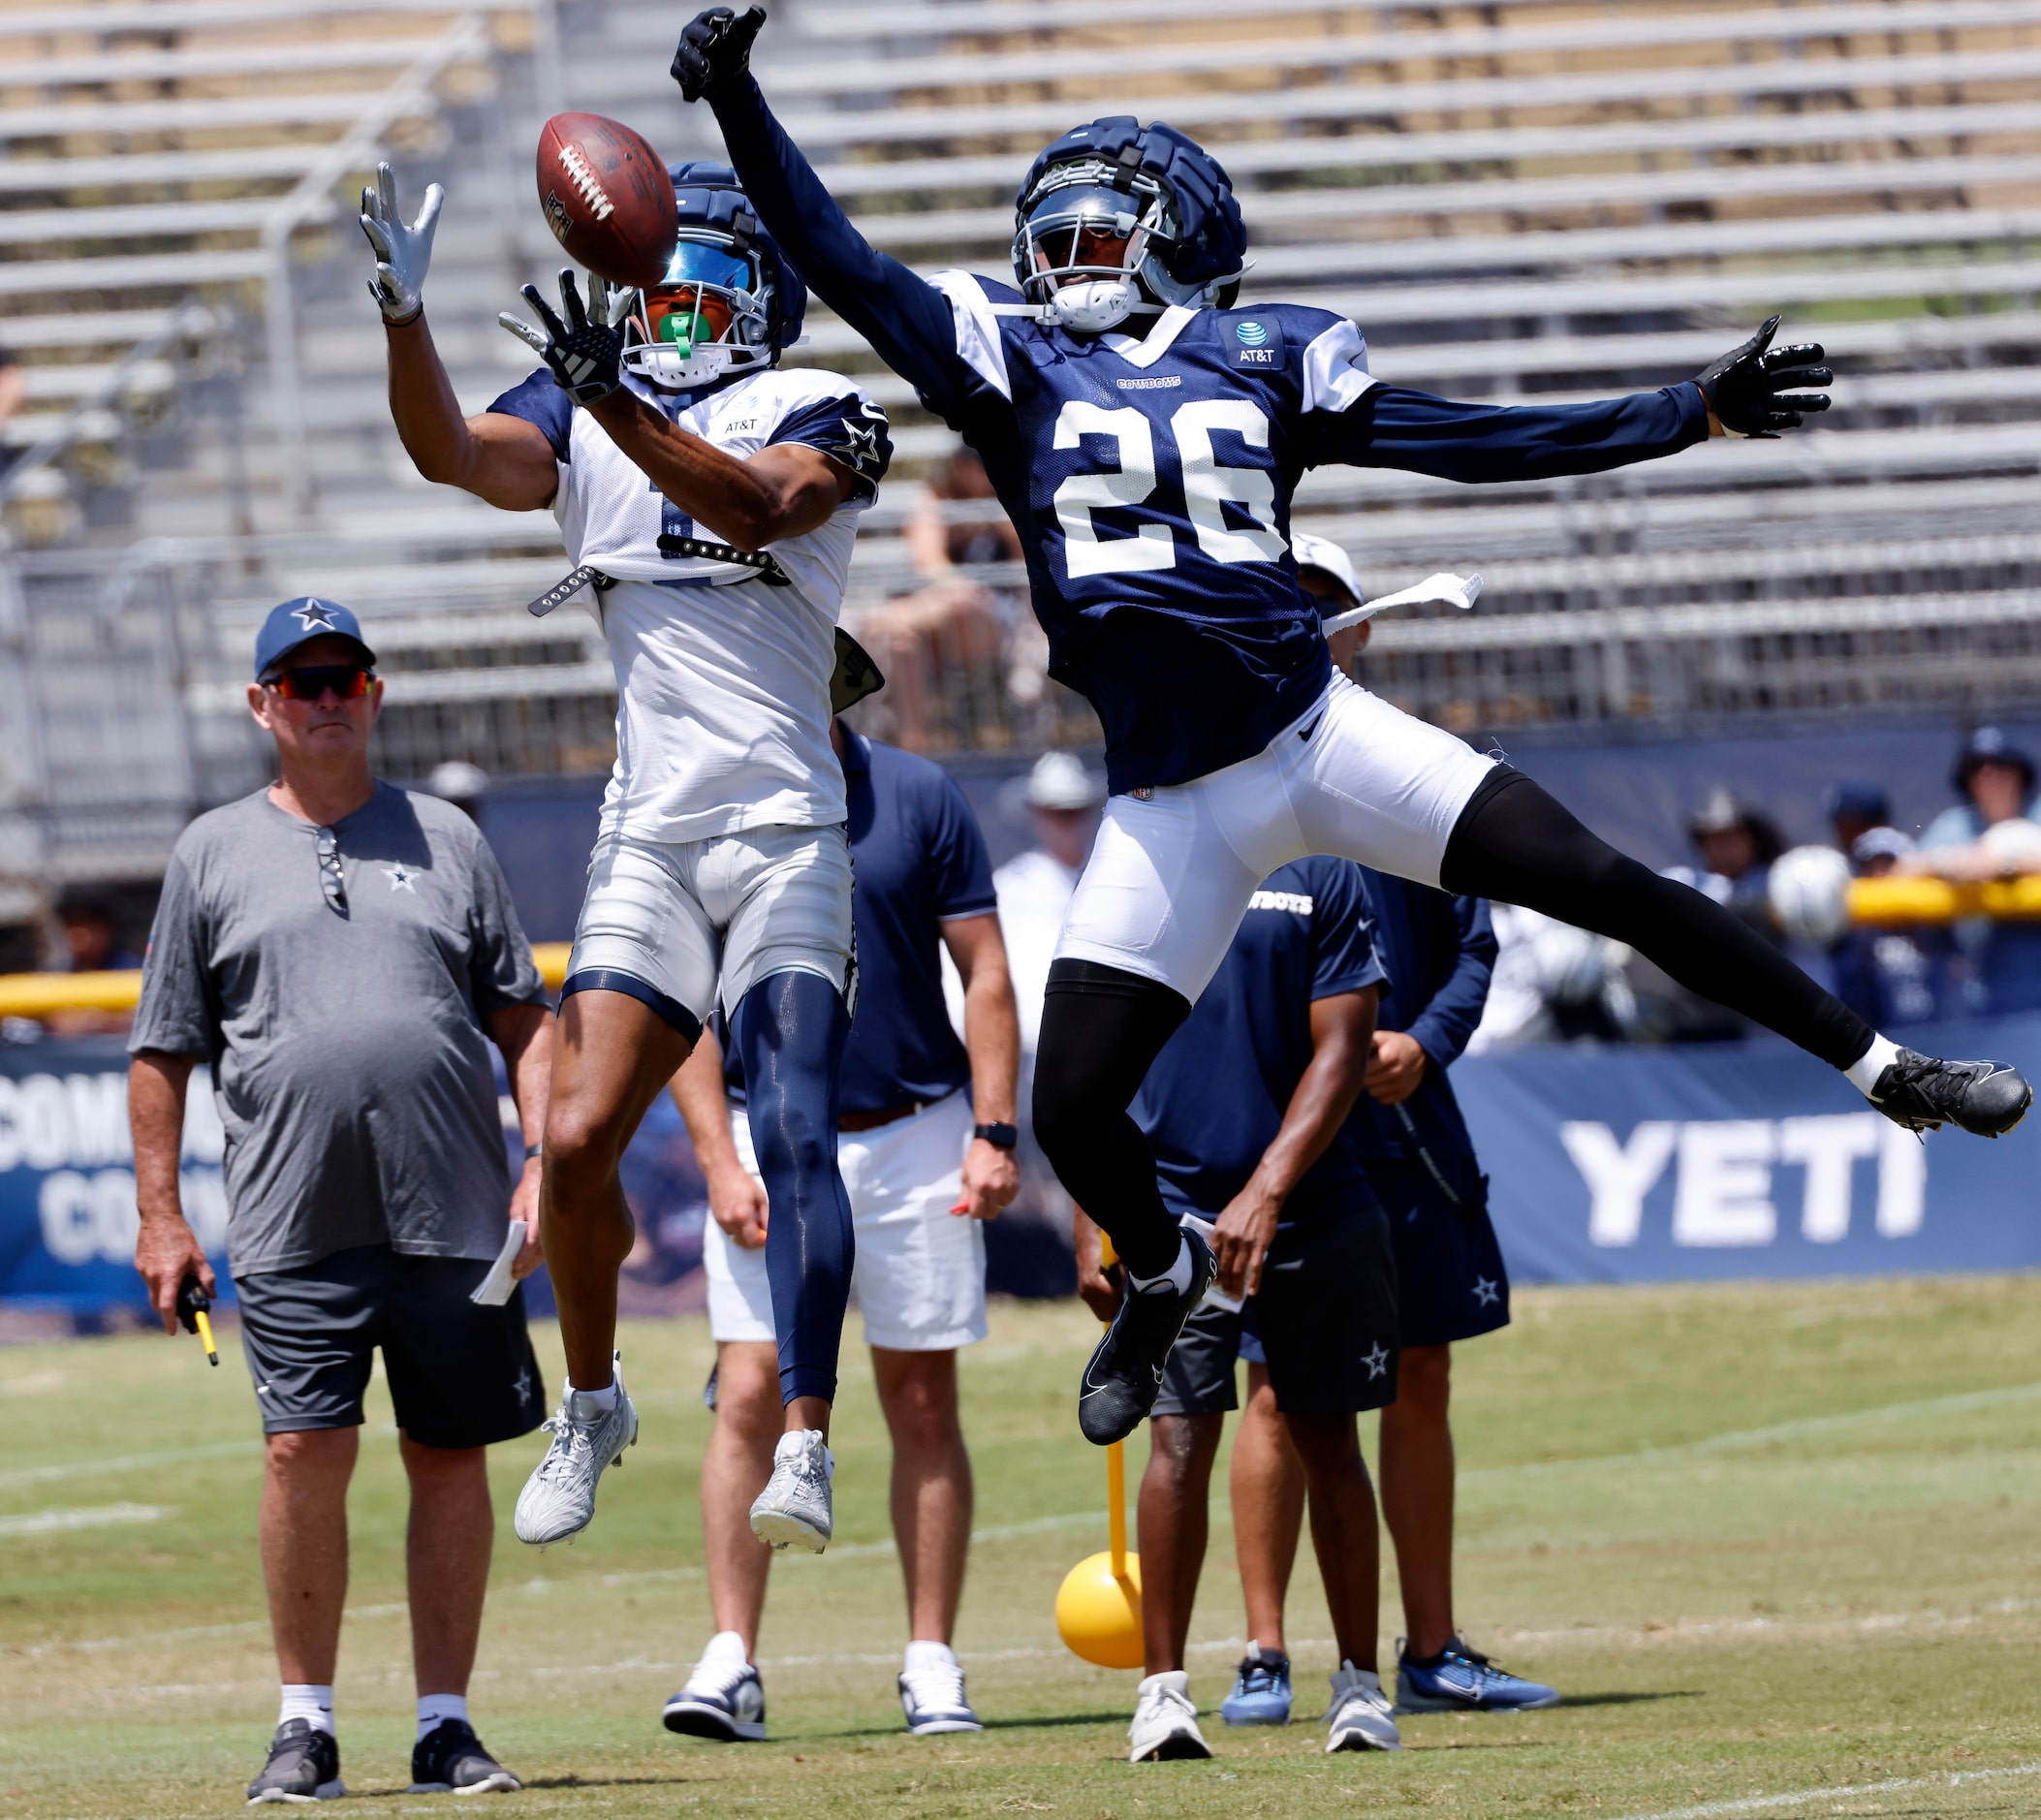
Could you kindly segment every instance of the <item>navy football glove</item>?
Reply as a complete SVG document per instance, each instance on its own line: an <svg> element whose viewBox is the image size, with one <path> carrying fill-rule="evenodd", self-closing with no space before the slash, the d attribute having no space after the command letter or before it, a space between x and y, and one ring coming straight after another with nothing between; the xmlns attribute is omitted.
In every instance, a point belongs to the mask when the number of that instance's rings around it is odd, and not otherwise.
<svg viewBox="0 0 2041 1820"><path fill-rule="evenodd" d="M633 293L620 289L612 300L606 280L592 273L588 280L588 306L584 311L572 267L561 269L559 287L565 320L550 308L534 286L522 286L523 297L544 325L544 332L508 312L499 314L498 323L532 348L551 371L556 383L581 406L592 405L620 388L625 336L622 325Z"/></svg>
<svg viewBox="0 0 2041 1820"><path fill-rule="evenodd" d="M1802 344L1767 351L1782 318L1774 314L1749 340L1712 363L1695 379L1715 417L1729 434L1755 439L1775 439L1780 430L1801 427L1804 414L1826 412L1831 402L1825 391L1798 392L1801 387L1828 388L1833 382L1833 372L1823 364L1824 349L1818 344Z"/></svg>
<svg viewBox="0 0 2041 1820"><path fill-rule="evenodd" d="M764 8L753 6L740 17L725 5L701 12L684 29L669 73L680 87L684 101L693 103L747 71L750 48L767 17Z"/></svg>

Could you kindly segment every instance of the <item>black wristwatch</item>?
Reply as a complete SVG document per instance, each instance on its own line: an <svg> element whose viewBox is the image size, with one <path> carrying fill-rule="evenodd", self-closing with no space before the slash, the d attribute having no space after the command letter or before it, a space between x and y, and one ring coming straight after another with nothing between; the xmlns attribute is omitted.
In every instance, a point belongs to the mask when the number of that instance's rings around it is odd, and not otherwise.
<svg viewBox="0 0 2041 1820"><path fill-rule="evenodd" d="M1018 1128L1012 1123L1006 1122L976 1123L973 1134L975 1139L982 1140L1001 1149L1011 1151L1018 1146Z"/></svg>

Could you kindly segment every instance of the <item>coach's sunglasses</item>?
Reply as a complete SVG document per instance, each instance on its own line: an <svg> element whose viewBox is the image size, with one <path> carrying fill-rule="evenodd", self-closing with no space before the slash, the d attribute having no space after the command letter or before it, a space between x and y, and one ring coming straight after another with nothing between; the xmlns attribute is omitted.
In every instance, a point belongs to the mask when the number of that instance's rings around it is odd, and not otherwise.
<svg viewBox="0 0 2041 1820"><path fill-rule="evenodd" d="M304 703L318 703L330 689L340 701L357 700L366 695L377 676L374 669L360 665L303 666L283 671L266 680L284 700Z"/></svg>
<svg viewBox="0 0 2041 1820"><path fill-rule="evenodd" d="M315 843L322 892L330 907L344 917L348 912L348 899L344 873L335 831L331 827L322 826L316 830Z"/></svg>

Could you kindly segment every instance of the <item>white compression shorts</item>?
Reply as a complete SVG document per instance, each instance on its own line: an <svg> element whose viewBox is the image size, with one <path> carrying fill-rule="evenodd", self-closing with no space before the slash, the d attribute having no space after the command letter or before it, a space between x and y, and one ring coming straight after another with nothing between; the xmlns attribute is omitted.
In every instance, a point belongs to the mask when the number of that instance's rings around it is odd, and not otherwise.
<svg viewBox="0 0 2041 1820"><path fill-rule="evenodd" d="M780 972L813 972L848 994L852 971L852 865L845 829L833 827L764 827L684 843L660 843L611 832L597 841L569 967L568 986L621 990L643 999L693 1040L714 1007L720 978L723 1006L733 1013L752 985Z"/></svg>
<svg viewBox="0 0 2041 1820"><path fill-rule="evenodd" d="M839 1136L839 1165L853 1212L856 1250L852 1291L862 1307L866 1344L899 1352L951 1350L986 1337L985 1243L980 1221L948 1211L961 1197L961 1165L974 1129L967 1093L960 1090L891 1124ZM775 1336L765 1252L738 1246L710 1218L704 1237L711 1334L717 1341L773 1341ZM748 1124L742 1108L732 1109L732 1135L742 1166L758 1176Z"/></svg>
<svg viewBox="0 0 2041 1820"><path fill-rule="evenodd" d="M1219 967L1259 884L1281 865L1315 853L1344 858L1435 887L1451 830L1496 761L1335 675L1319 702L1255 756L1190 782L1111 797L1093 850L1070 905L1054 957L1093 961L1157 981L1195 1001Z"/></svg>

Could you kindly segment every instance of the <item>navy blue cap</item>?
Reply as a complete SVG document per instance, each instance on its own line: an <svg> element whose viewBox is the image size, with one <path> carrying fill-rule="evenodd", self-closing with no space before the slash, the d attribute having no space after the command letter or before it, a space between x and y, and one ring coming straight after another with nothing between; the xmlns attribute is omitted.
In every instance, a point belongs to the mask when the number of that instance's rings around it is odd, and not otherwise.
<svg viewBox="0 0 2041 1820"><path fill-rule="evenodd" d="M335 602L306 595L282 603L270 611L257 636L255 650L255 675L258 682L268 677L289 654L301 644L320 637L343 637L358 644L364 662L373 667L376 657L362 637L359 620L351 611Z"/></svg>
<svg viewBox="0 0 2041 1820"><path fill-rule="evenodd" d="M1994 726L1977 727L1961 750L1954 775L1954 783L1959 792L1966 793L1974 771L1986 764L2001 765L2022 771L2025 789L2032 789L2036 779L2036 769L2031 757L2015 744L2002 730Z"/></svg>
<svg viewBox="0 0 2041 1820"><path fill-rule="evenodd" d="M1827 809L1831 821L1846 813L1874 827L1889 824L1891 820L1891 804L1887 792L1880 786L1864 781L1844 780L1832 785L1827 794Z"/></svg>

